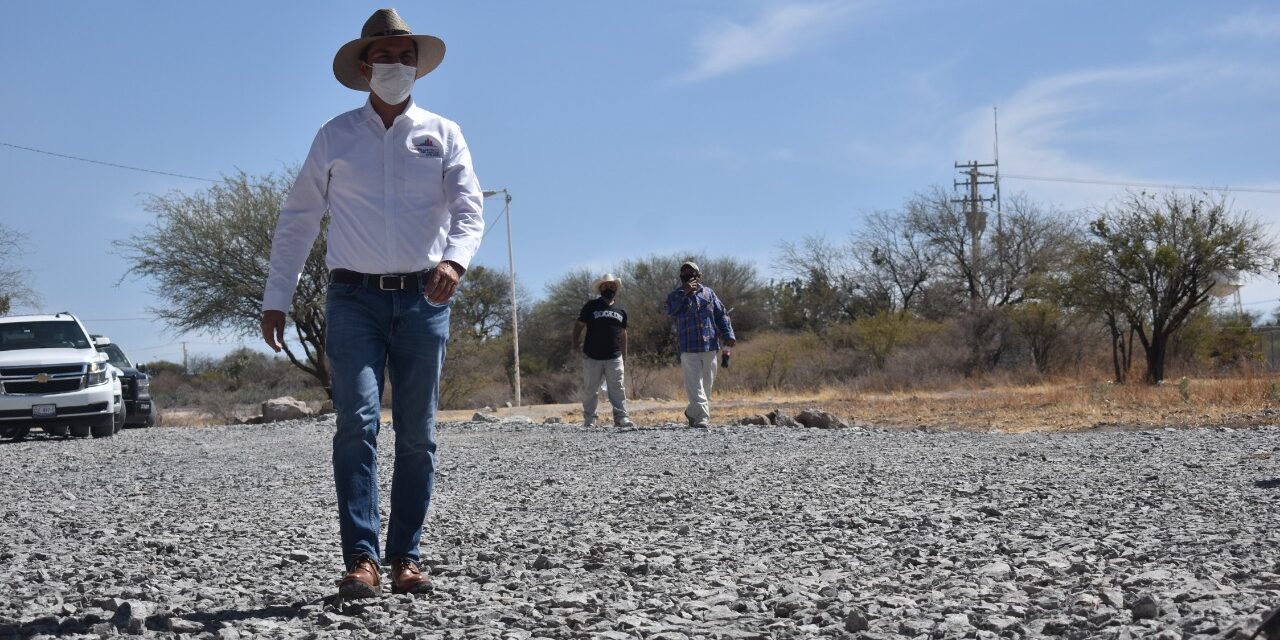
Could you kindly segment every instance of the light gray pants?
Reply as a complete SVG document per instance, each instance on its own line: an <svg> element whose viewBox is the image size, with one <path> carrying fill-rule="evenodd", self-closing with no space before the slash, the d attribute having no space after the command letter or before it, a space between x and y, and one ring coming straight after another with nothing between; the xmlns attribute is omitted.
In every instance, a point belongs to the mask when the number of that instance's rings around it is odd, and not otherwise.
<svg viewBox="0 0 1280 640"><path fill-rule="evenodd" d="M625 405L624 370L623 359L620 357L609 360L598 360L583 356L584 382L583 403L584 422L589 424L595 422L599 391L603 378L611 405L615 424L629 417Z"/></svg>
<svg viewBox="0 0 1280 640"><path fill-rule="evenodd" d="M685 414L694 424L703 423L709 420L709 399L713 387L718 366L718 351L686 352L680 354L684 384L689 402Z"/></svg>

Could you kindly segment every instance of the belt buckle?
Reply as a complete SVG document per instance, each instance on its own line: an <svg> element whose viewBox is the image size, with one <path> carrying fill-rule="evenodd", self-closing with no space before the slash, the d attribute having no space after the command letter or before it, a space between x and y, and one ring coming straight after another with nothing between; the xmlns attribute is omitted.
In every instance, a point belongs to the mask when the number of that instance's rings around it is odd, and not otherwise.
<svg viewBox="0 0 1280 640"><path fill-rule="evenodd" d="M385 291L396 291L404 289L404 275L389 275L385 274L379 276L379 289ZM386 279L389 278L396 279L396 286L390 287L386 285Z"/></svg>

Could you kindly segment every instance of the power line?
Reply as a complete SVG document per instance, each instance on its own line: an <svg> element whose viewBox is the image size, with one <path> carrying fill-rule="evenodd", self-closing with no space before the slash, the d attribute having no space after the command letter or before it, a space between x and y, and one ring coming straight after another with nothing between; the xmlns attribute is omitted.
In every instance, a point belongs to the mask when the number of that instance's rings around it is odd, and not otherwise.
<svg viewBox="0 0 1280 640"><path fill-rule="evenodd" d="M171 347L175 345L180 344L180 342L173 342L165 344L145 347L130 347L129 350L131 352L138 352L156 350Z"/></svg>
<svg viewBox="0 0 1280 640"><path fill-rule="evenodd" d="M1187 184L1172 184L1122 181L1045 176L1041 176L1002 172L1001 177L1023 180L1118 186L1139 187L1178 190L1219 191L1271 194L1280 194L1280 189L1197 185Z"/></svg>
<svg viewBox="0 0 1280 640"><path fill-rule="evenodd" d="M117 168L186 179L215 183L221 181L211 179L170 172L149 169L103 161L91 159L18 145L0 141L0 146L8 147L46 155Z"/></svg>
<svg viewBox="0 0 1280 640"><path fill-rule="evenodd" d="M482 241L491 232L496 228L496 223L507 213L507 209L505 205L503 210L492 222L487 225L489 227L482 236Z"/></svg>
<svg viewBox="0 0 1280 640"><path fill-rule="evenodd" d="M143 347L129 347L128 352L138 352L149 351L167 348L182 344L214 346L221 346L234 345L240 347L246 347L244 340L222 342L200 341L193 341L187 340L185 341L176 341L165 344Z"/></svg>
<svg viewBox="0 0 1280 640"><path fill-rule="evenodd" d="M1255 301L1242 303L1241 306L1247 307L1252 306L1269 305L1280 304L1280 298L1275 299Z"/></svg>

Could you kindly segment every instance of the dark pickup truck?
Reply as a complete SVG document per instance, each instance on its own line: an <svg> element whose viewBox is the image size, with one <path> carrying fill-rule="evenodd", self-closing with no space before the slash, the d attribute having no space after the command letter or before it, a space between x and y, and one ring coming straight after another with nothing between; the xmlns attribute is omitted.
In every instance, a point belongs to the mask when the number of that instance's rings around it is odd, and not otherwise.
<svg viewBox="0 0 1280 640"><path fill-rule="evenodd" d="M120 370L121 391L126 407L125 427L152 427L157 423L158 410L151 395L150 386L150 377L145 371L145 367L135 367L118 346L103 336L92 336L96 349L108 356L110 364Z"/></svg>

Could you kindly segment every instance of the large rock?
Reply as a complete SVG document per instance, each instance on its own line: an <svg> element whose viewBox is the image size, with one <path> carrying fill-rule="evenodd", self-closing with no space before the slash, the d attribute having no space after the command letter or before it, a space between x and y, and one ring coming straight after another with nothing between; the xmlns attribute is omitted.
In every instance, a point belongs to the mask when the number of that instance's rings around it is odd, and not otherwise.
<svg viewBox="0 0 1280 640"><path fill-rule="evenodd" d="M313 414L305 403L288 396L265 400L261 405L263 422L266 423L304 418Z"/></svg>
<svg viewBox="0 0 1280 640"><path fill-rule="evenodd" d="M826 429L849 428L849 425L833 414L829 412L812 409L802 411L796 416L796 420L805 427L812 428Z"/></svg>
<svg viewBox="0 0 1280 640"><path fill-rule="evenodd" d="M766 415L770 423L776 426L793 427L801 426L799 422L794 418L780 409L776 409Z"/></svg>
<svg viewBox="0 0 1280 640"><path fill-rule="evenodd" d="M471 418L471 422L490 423L497 423L502 421L502 419L495 415L482 412L475 412Z"/></svg>

